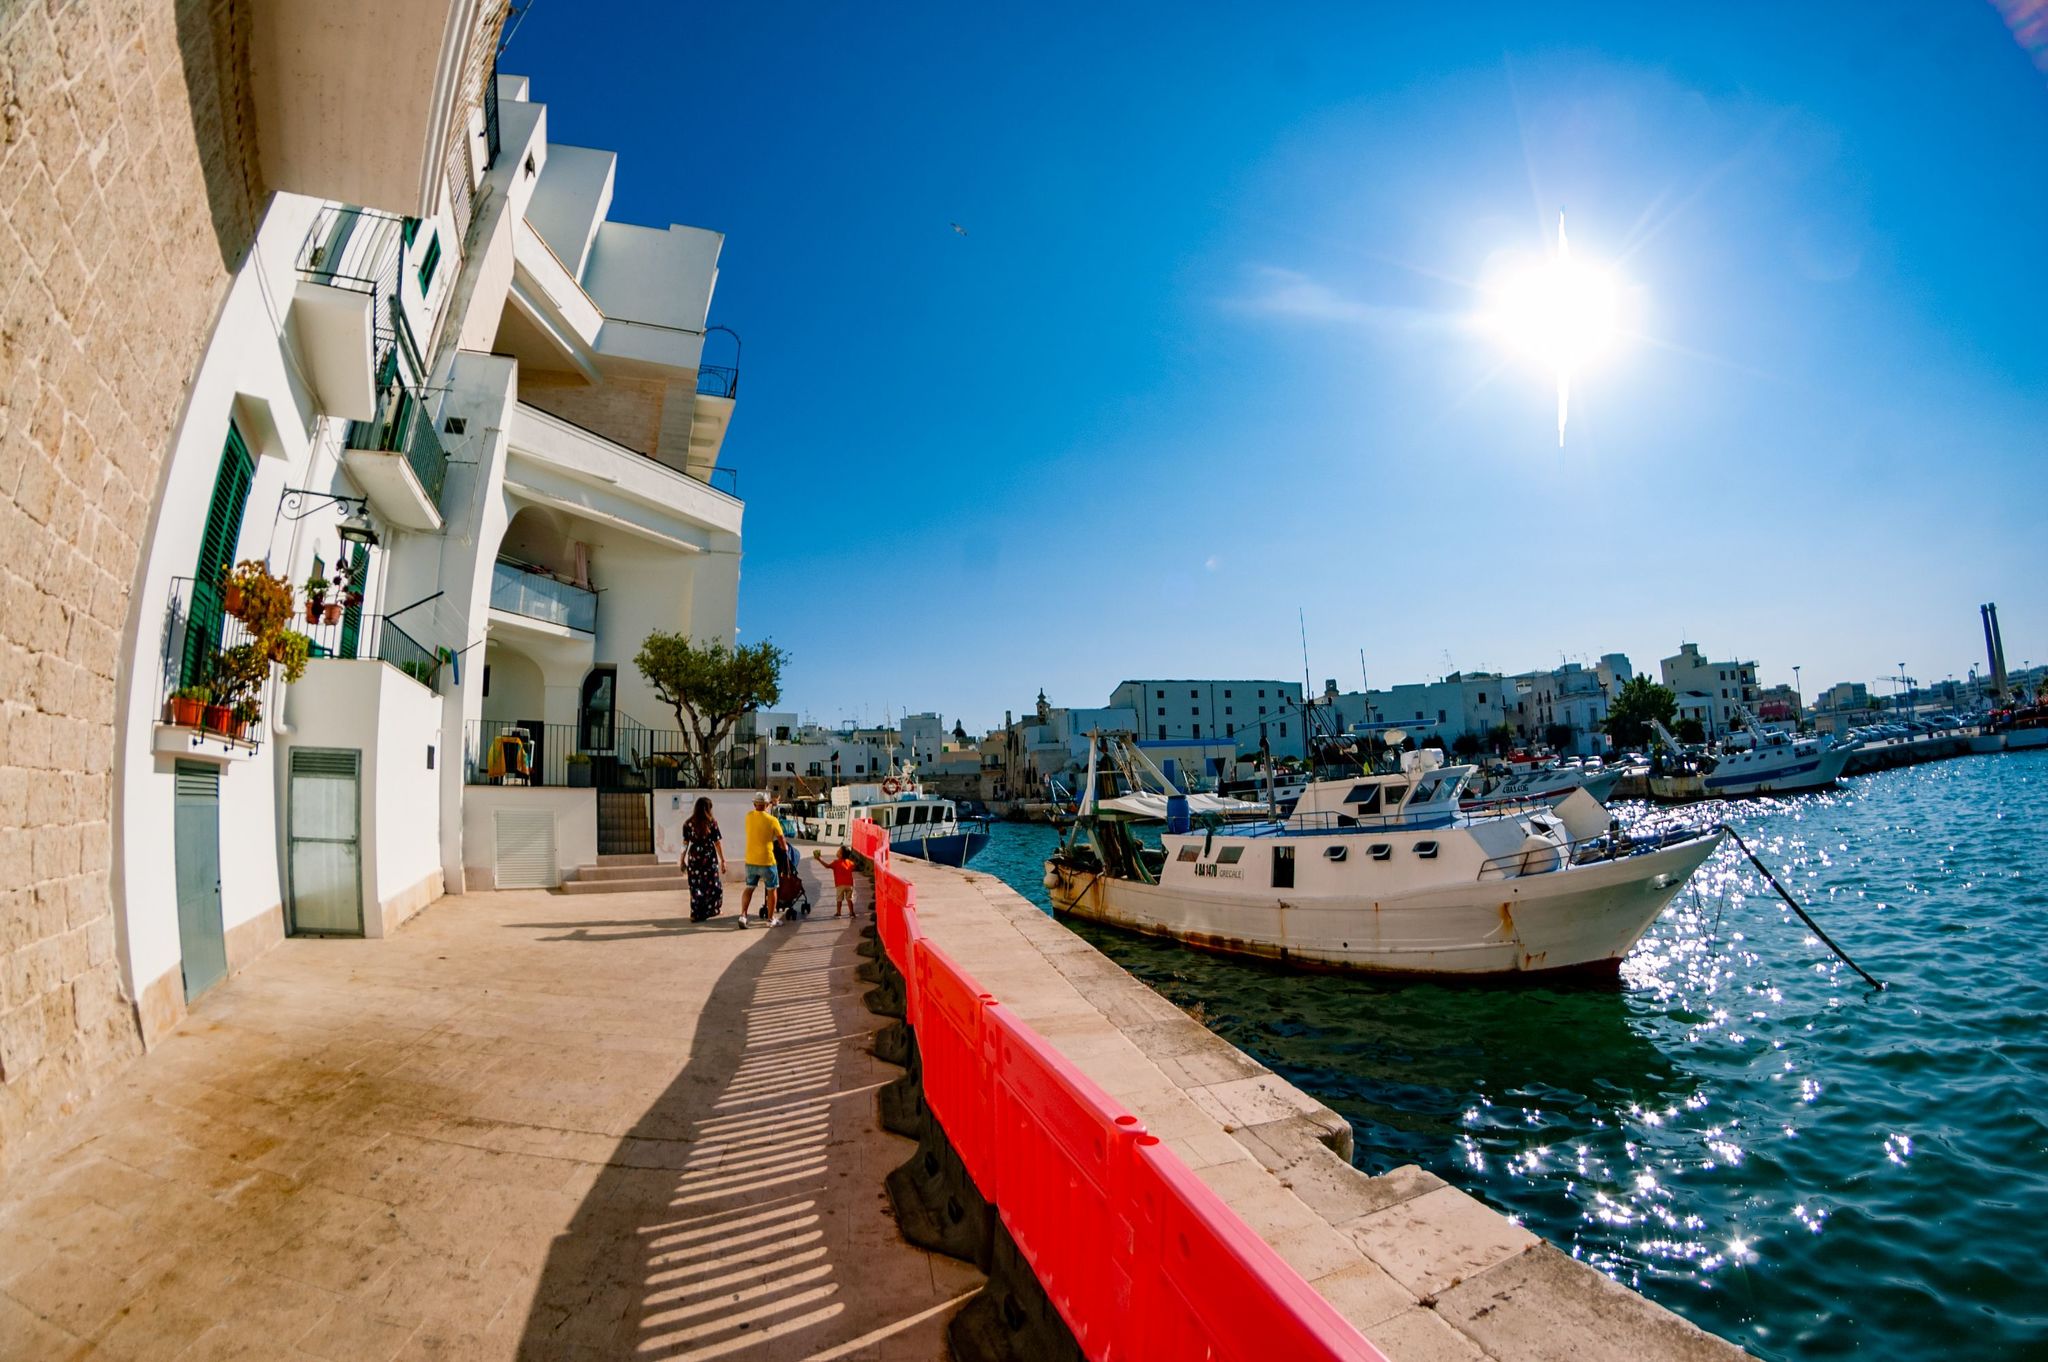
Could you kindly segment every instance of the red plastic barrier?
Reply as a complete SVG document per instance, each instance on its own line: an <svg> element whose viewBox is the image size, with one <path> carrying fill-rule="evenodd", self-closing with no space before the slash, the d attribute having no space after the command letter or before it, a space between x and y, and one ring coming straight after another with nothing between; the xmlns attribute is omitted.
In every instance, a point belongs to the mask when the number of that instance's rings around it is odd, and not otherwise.
<svg viewBox="0 0 2048 1362"><path fill-rule="evenodd" d="M857 822L852 845L874 862L878 934L907 984L907 1018L918 1034L926 1102L1084 1351L1095 1362L1171 1359L1198 1362L1385 1362L1385 1358L1177 1158L1051 1044L1004 1008L918 928L913 887L889 869L886 831Z"/></svg>

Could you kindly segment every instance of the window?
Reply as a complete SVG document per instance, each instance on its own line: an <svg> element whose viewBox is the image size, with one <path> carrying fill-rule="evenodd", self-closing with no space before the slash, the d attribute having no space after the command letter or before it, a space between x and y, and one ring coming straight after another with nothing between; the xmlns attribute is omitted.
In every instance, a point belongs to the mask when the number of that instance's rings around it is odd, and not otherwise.
<svg viewBox="0 0 2048 1362"><path fill-rule="evenodd" d="M1165 693L1162 687L1156 691L1156 698L1163 700Z"/></svg>
<svg viewBox="0 0 2048 1362"><path fill-rule="evenodd" d="M1267 706L1259 706L1258 713L1263 716L1267 713Z"/></svg>
<svg viewBox="0 0 2048 1362"><path fill-rule="evenodd" d="M1157 738L1164 741L1168 736L1166 727L1162 725L1157 729Z"/></svg>
<svg viewBox="0 0 2048 1362"><path fill-rule="evenodd" d="M1258 691L1258 698L1266 698L1266 690L1262 688Z"/></svg>
<svg viewBox="0 0 2048 1362"><path fill-rule="evenodd" d="M1191 726L1191 736L1198 739L1202 736L1200 724L1195 724Z"/></svg>
<svg viewBox="0 0 2048 1362"><path fill-rule="evenodd" d="M1440 708L1438 722L1443 723L1447 722L1447 712Z"/></svg>
<svg viewBox="0 0 2048 1362"><path fill-rule="evenodd" d="M1223 693L1224 698L1228 699L1232 697L1232 691L1226 688Z"/></svg>
<svg viewBox="0 0 2048 1362"><path fill-rule="evenodd" d="M1165 715L1165 710L1163 706L1157 708L1157 717L1163 718Z"/></svg>
<svg viewBox="0 0 2048 1362"><path fill-rule="evenodd" d="M1233 713L1233 707L1226 705L1224 708L1224 713L1227 717Z"/></svg>
<svg viewBox="0 0 2048 1362"><path fill-rule="evenodd" d="M487 699L490 695L491 669L487 663L483 668L482 685L482 697Z"/></svg>
<svg viewBox="0 0 2048 1362"><path fill-rule="evenodd" d="M1426 841L1415 844L1414 849L1416 855L1422 859L1435 859L1438 853L1438 843L1434 841Z"/></svg>
<svg viewBox="0 0 2048 1362"><path fill-rule="evenodd" d="M1176 859L1180 862L1192 862L1199 859L1200 851L1196 843L1191 842L1183 845L1179 850Z"/></svg>
<svg viewBox="0 0 2048 1362"><path fill-rule="evenodd" d="M1191 707L1191 715L1198 717L1200 714L1200 709L1198 705Z"/></svg>
<svg viewBox="0 0 2048 1362"><path fill-rule="evenodd" d="M1226 724L1226 737L1234 737L1235 731L1235 724Z"/></svg>
<svg viewBox="0 0 2048 1362"><path fill-rule="evenodd" d="M1345 860L1347 855L1347 847L1340 844L1334 844L1326 847L1324 853L1327 859L1333 862L1341 862Z"/></svg>
<svg viewBox="0 0 2048 1362"><path fill-rule="evenodd" d="M237 428L231 421L202 535L187 617L181 668L181 684L196 684L211 676L225 619L219 582L223 570L232 566L239 541L246 502L254 477L254 462Z"/></svg>
<svg viewBox="0 0 2048 1362"><path fill-rule="evenodd" d="M1484 706L1487 702L1487 698L1484 692L1477 693L1477 704Z"/></svg>
<svg viewBox="0 0 2048 1362"><path fill-rule="evenodd" d="M1196 688L1190 688L1189 695L1191 699L1198 698L1199 692Z"/></svg>
<svg viewBox="0 0 2048 1362"><path fill-rule="evenodd" d="M1366 784L1355 785L1345 798L1344 803L1357 806L1355 812L1359 815L1371 815L1377 812L1379 807L1380 791L1378 785Z"/></svg>
<svg viewBox="0 0 2048 1362"><path fill-rule="evenodd" d="M1287 726L1284 722L1279 725L1279 736L1285 739L1288 735Z"/></svg>
<svg viewBox="0 0 2048 1362"><path fill-rule="evenodd" d="M1290 846L1274 848L1272 875L1272 888L1292 888L1295 884L1295 849Z"/></svg>
<svg viewBox="0 0 2048 1362"><path fill-rule="evenodd" d="M1232 845L1219 848L1216 858L1216 863L1220 865L1235 864L1239 862L1242 856L1244 847Z"/></svg>
<svg viewBox="0 0 2048 1362"><path fill-rule="evenodd" d="M430 238L419 264L417 273L421 292L423 296L428 293L441 253L438 232Z"/></svg>
<svg viewBox="0 0 2048 1362"><path fill-rule="evenodd" d="M1381 787L1383 802L1386 809L1391 810L1398 808L1405 796L1408 788L1405 784L1396 782L1387 784Z"/></svg>
<svg viewBox="0 0 2048 1362"><path fill-rule="evenodd" d="M402 219L402 236L404 244L409 247L414 244L420 224L420 218L407 216Z"/></svg>
<svg viewBox="0 0 2048 1362"><path fill-rule="evenodd" d="M1383 862L1389 860L1392 854L1391 844L1372 844L1368 851L1372 860Z"/></svg>

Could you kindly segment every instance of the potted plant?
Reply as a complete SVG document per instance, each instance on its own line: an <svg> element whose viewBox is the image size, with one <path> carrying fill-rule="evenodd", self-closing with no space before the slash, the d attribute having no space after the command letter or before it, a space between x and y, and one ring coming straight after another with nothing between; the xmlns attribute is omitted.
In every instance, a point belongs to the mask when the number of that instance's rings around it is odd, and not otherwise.
<svg viewBox="0 0 2048 1362"><path fill-rule="evenodd" d="M664 754L656 754L649 759L653 774L655 788L676 788L678 763L675 757Z"/></svg>
<svg viewBox="0 0 2048 1362"><path fill-rule="evenodd" d="M320 624L323 619L326 603L326 596L331 584L328 579L316 571L308 577L304 585L306 596L305 617L307 624Z"/></svg>
<svg viewBox="0 0 2048 1362"><path fill-rule="evenodd" d="M203 721L203 711L212 696L209 688L202 685L181 686L173 692L170 701L170 721L175 727L199 728Z"/></svg>
<svg viewBox="0 0 2048 1362"><path fill-rule="evenodd" d="M291 613L291 590L285 579L271 574L264 560L249 559L223 570L221 585L224 611L247 624L252 635L261 635L266 629L281 626Z"/></svg>
<svg viewBox="0 0 2048 1362"><path fill-rule="evenodd" d="M582 752L571 752L565 759L567 767L567 782L570 787L587 788L593 784L593 768L589 754Z"/></svg>
<svg viewBox="0 0 2048 1362"><path fill-rule="evenodd" d="M202 725L206 730L224 735L229 735L232 712L232 701L227 701L220 687L210 688L209 698L203 709Z"/></svg>
<svg viewBox="0 0 2048 1362"><path fill-rule="evenodd" d="M331 585L345 607L356 607L362 604L364 597L352 565L347 562L337 563Z"/></svg>
<svg viewBox="0 0 2048 1362"><path fill-rule="evenodd" d="M245 741L253 743L256 737L256 731L262 716L260 703L251 695L237 702L231 712L231 719L234 726L234 735Z"/></svg>
<svg viewBox="0 0 2048 1362"><path fill-rule="evenodd" d="M226 614L237 618L241 617L244 600L244 590L235 573L228 564L223 563L220 575L220 585L223 608Z"/></svg>

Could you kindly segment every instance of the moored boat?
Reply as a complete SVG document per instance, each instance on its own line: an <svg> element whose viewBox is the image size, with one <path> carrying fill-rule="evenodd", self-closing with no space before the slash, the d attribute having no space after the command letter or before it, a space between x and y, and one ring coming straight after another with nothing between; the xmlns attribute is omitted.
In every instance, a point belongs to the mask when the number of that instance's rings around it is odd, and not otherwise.
<svg viewBox="0 0 2048 1362"><path fill-rule="evenodd" d="M818 843L843 845L849 843L851 825L865 819L888 831L891 854L903 854L954 867L963 867L988 844L989 830L984 820L960 817L954 801L927 794L911 768L906 767L880 781L836 786L803 822L800 830Z"/></svg>
<svg viewBox="0 0 2048 1362"><path fill-rule="evenodd" d="M1475 768L1436 765L1428 752L1408 754L1400 771L1357 777L1332 798L1313 786L1285 821L1165 832L1157 848L1139 841L1127 819L1095 809L1086 800L1070 838L1046 864L1046 886L1057 911L1226 953L1261 957L1308 969L1463 976L1520 975L1564 970L1612 971L1719 842L1722 828L1632 839L1581 789L1552 805L1523 806L1494 816L1470 816L1459 807Z"/></svg>

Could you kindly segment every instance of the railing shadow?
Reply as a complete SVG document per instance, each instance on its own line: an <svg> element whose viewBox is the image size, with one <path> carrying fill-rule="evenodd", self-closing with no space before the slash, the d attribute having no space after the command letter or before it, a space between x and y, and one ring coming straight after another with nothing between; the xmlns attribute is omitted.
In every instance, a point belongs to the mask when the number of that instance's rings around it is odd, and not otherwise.
<svg viewBox="0 0 2048 1362"><path fill-rule="evenodd" d="M875 1129L873 1089L893 1074L866 1051L875 1020L859 1004L854 932L828 919L761 931L723 972L705 1002L687 1064L618 1146L544 1264L518 1352L521 1358L847 1358L888 1340L889 1355L943 1357L943 1317L981 1280L971 1269L909 1247L878 1202L886 1169L907 1156L911 1146Z"/></svg>

